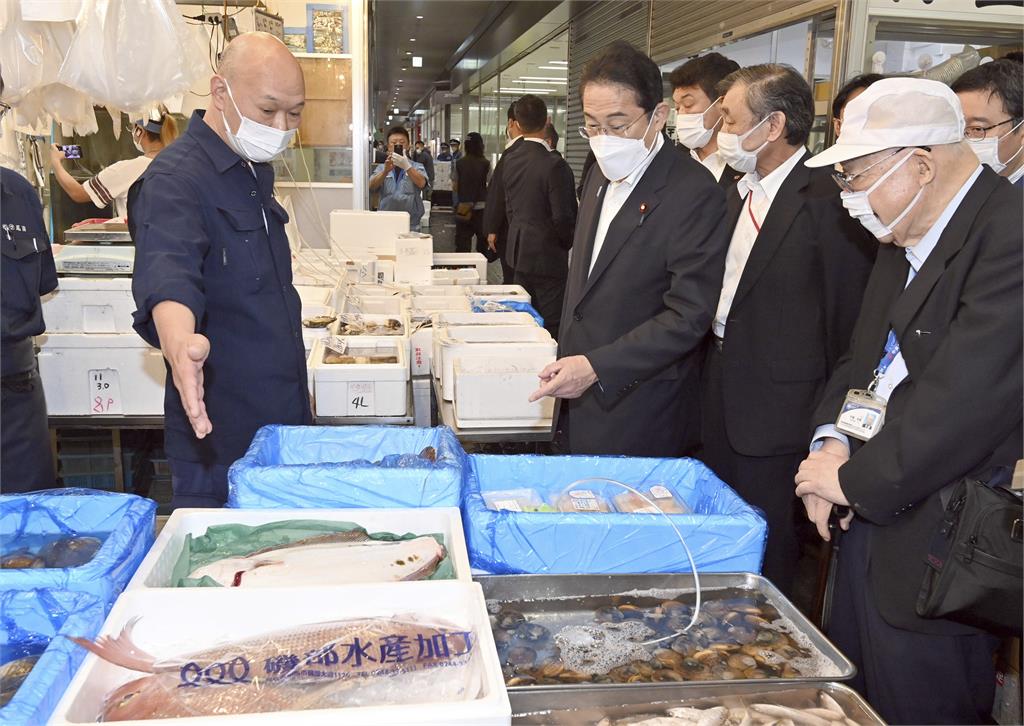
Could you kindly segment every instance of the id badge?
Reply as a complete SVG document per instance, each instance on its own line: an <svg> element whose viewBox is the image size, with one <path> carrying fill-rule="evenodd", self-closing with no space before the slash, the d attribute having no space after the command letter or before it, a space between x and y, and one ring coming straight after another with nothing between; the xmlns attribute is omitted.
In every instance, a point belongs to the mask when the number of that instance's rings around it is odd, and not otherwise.
<svg viewBox="0 0 1024 726"><path fill-rule="evenodd" d="M887 402L868 390L858 389L851 389L846 396L842 408L835 425L838 431L863 441L871 439L883 426Z"/></svg>

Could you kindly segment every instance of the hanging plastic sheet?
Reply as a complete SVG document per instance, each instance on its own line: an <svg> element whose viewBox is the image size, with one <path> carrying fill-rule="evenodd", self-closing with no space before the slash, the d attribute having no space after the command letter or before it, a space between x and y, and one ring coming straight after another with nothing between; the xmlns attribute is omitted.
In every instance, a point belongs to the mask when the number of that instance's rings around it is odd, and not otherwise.
<svg viewBox="0 0 1024 726"><path fill-rule="evenodd" d="M8 726L35 726L46 722L87 653L63 635L93 638L102 626L105 615L104 603L92 595L58 590L0 591L0 667L4 672L0 703L7 701L0 709L0 722Z"/></svg>
<svg viewBox="0 0 1024 726"><path fill-rule="evenodd" d="M508 300L477 300L472 302L472 312L526 312L532 316L540 327L544 327L544 318L533 308L531 304L518 301Z"/></svg>
<svg viewBox="0 0 1024 726"><path fill-rule="evenodd" d="M496 574L640 573L689 572L691 568L685 550L665 517L655 513L625 513L617 509L633 509L625 490L606 481L615 480L643 492L670 493L678 506L693 513L669 515L688 545L699 572L760 572L767 530L764 518L697 460L582 456L470 456L469 461L462 505L465 532L472 566Z"/></svg>
<svg viewBox="0 0 1024 726"><path fill-rule="evenodd" d="M311 427L266 426L258 431L245 457L234 463L230 469L228 506L238 508L296 508L439 507L458 506L466 456L451 430L445 427L425 428L369 426Z"/></svg>
<svg viewBox="0 0 1024 726"><path fill-rule="evenodd" d="M138 496L81 489L60 489L21 495L0 496L0 533L5 565L0 571L0 590L63 589L95 595L109 606L126 585L154 541L155 502Z"/></svg>

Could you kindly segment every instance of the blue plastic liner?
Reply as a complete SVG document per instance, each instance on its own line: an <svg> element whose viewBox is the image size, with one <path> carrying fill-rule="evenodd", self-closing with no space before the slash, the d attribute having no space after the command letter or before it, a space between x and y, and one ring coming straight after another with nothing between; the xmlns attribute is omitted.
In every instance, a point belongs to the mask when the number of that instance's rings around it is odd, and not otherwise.
<svg viewBox="0 0 1024 726"><path fill-rule="evenodd" d="M540 327L544 327L544 319L530 304L519 301L509 300L486 300L488 301L477 300L472 303L472 312L526 312L532 316ZM500 305L507 309L498 311L493 305Z"/></svg>
<svg viewBox="0 0 1024 726"><path fill-rule="evenodd" d="M0 709L0 722L6 726L37 726L46 722L65 691L86 654L86 650L59 635L72 635L93 639L101 628L105 615L104 603L93 595L57 590L11 591L0 592L0 621L4 629L0 636L0 652L5 653L4 662L8 660L7 655L15 656L19 647L26 643L50 641L36 664L7 705Z"/></svg>
<svg viewBox="0 0 1024 726"><path fill-rule="evenodd" d="M20 537L85 534L104 537L103 544L91 560L79 566L68 568L0 569L0 590L54 589L88 593L97 596L108 608L127 584L154 541L156 503L149 499L133 495L82 489L56 489L26 494L0 496L0 540L11 550Z"/></svg>
<svg viewBox="0 0 1024 726"><path fill-rule="evenodd" d="M766 520L700 462L692 459L668 459L580 456L563 457L471 455L462 504L464 528L472 567L496 574L649 573L691 572L690 564L674 530L661 514L529 512L495 511L486 508L481 492L528 488L536 490L545 501L557 498L571 484L587 477L605 477L639 489L660 483L692 508L693 514L670 515L692 552L698 572L760 572L767 533ZM602 485L585 482L579 488L599 489ZM618 493L626 491L608 484L608 491Z"/></svg>
<svg viewBox="0 0 1024 726"><path fill-rule="evenodd" d="M299 427L274 425L260 428L245 456L233 464L229 471L229 493L227 506L235 508L341 508L458 507L466 455L451 429L377 426ZM436 450L436 462L430 462L418 457L419 452L429 446Z"/></svg>

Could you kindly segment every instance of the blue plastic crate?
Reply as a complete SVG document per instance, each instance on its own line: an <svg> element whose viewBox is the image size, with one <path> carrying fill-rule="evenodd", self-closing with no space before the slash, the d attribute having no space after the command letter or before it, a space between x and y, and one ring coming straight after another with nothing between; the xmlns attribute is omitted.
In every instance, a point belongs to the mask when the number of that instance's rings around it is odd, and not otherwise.
<svg viewBox="0 0 1024 726"><path fill-rule="evenodd" d="M97 596L109 607L126 585L153 543L156 504L151 500L133 495L77 489L59 489L26 494L0 496L0 540L9 545L20 537L84 534L105 536L103 544L90 561L80 566L71 568L0 569L0 590L27 590L48 588L88 593Z"/></svg>
<svg viewBox="0 0 1024 726"><path fill-rule="evenodd" d="M49 644L32 670L8 704L0 709L0 722L8 726L34 726L45 723L62 696L86 654L85 650L61 635L70 635L92 638L99 632L105 617L104 602L91 595L60 590L39 590L17 591L0 591L0 622L4 623L0 637L0 650L9 653L22 643L49 640Z"/></svg>
<svg viewBox="0 0 1024 726"><path fill-rule="evenodd" d="M643 573L690 572L690 564L674 530L661 514L531 512L493 511L486 507L482 492L527 488L536 490L545 501L557 496L569 485L591 476L613 479L638 489L660 483L685 502L694 513L670 516L692 552L699 572L760 572L767 532L766 520L700 462L692 459L668 459L580 456L559 457L471 455L462 504L464 527L472 567L498 574ZM586 482L581 488L598 488L602 485ZM625 491L608 485L616 494Z"/></svg>
<svg viewBox="0 0 1024 726"><path fill-rule="evenodd" d="M309 427L267 426L258 431L245 457L234 463L229 472L229 494L227 506L238 508L348 508L389 507L458 507L466 455L450 429L376 426ZM428 446L435 448L437 461L429 462L417 457L418 453Z"/></svg>
<svg viewBox="0 0 1024 726"><path fill-rule="evenodd" d="M544 327L544 319L531 304L513 300L492 300L484 301L478 300L473 302L472 307L472 312L525 312L531 315L535 320L539 326Z"/></svg>

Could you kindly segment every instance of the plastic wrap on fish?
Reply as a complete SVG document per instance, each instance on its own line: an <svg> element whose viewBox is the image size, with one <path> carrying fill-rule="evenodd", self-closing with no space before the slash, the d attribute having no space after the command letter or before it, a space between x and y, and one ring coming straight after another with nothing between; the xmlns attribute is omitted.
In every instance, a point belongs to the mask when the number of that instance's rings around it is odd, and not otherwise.
<svg viewBox="0 0 1024 726"><path fill-rule="evenodd" d="M224 643L187 654L154 656L138 648L132 640L132 622L116 638L100 637L93 643L81 638L74 640L107 661L148 675L127 682L106 696L101 721L117 721L367 706L383 704L400 705L437 701L463 701L478 698L483 686L477 634L459 624L407 616L341 620L294 627L243 640Z"/></svg>
<svg viewBox="0 0 1024 726"><path fill-rule="evenodd" d="M674 530L662 515L642 513L534 512L495 511L486 507L485 493L524 487L537 491L542 500L558 499L569 485L592 476L616 480L642 490L658 483L691 508L693 513L671 516L693 555L698 572L760 572L767 530L764 517L697 460L582 456L497 456L471 455L461 504L471 566L496 574L640 573L690 572L689 560ZM609 488L609 497L623 490Z"/></svg>
<svg viewBox="0 0 1024 726"><path fill-rule="evenodd" d="M445 547L443 534L399 535L383 532L371 533L351 522L316 520L289 520L256 526L229 524L210 526L205 534L195 537L188 535L171 577L172 586L268 587L337 584L455 578L454 567Z"/></svg>
<svg viewBox="0 0 1024 726"><path fill-rule="evenodd" d="M458 506L466 455L451 430L445 427L429 428L367 426L317 427L265 426L257 432L245 456L233 464L229 472L229 508L316 508L423 507ZM433 449L433 461L423 454Z"/></svg>
<svg viewBox="0 0 1024 726"><path fill-rule="evenodd" d="M530 314L535 320L540 327L544 327L544 319L539 313L531 304L512 300L477 300L472 303L472 312L524 312Z"/></svg>
<svg viewBox="0 0 1024 726"><path fill-rule="evenodd" d="M23 590L45 588L63 589L93 594L109 605L123 589L153 543L156 505L152 500L132 495L81 489L58 489L27 494L0 496L0 539L3 557L0 569L0 590Z"/></svg>
<svg viewBox="0 0 1024 726"><path fill-rule="evenodd" d="M8 726L35 726L46 722L85 655L83 651L61 635L92 637L100 630L105 614L104 603L93 595L57 590L11 590L0 592L0 665L0 722Z"/></svg>

